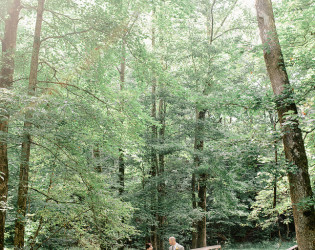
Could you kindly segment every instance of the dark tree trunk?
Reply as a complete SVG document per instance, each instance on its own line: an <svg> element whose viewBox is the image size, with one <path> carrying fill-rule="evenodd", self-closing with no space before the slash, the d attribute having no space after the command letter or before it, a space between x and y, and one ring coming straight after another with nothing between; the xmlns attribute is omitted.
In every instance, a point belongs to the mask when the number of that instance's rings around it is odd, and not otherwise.
<svg viewBox="0 0 315 250"><path fill-rule="evenodd" d="M14 57L16 48L17 30L19 18L19 15L21 7L20 0L14 0L12 4L8 8L8 16L5 21L4 34L2 41L2 52L1 65L0 84L0 88L11 88L13 81L15 62ZM0 189L0 250L5 248L4 247L5 217L6 217L6 207L8 191L8 186L9 171L8 167L7 144L8 123L9 115L7 109L3 115L1 111L0 130ZM6 110L5 105L2 110Z"/></svg>
<svg viewBox="0 0 315 250"><path fill-rule="evenodd" d="M118 162L119 168L119 186L120 184L119 190L119 194L122 195L124 191L125 181L125 167L124 152L122 148L119 148L119 160L118 158L119 164ZM125 79L126 59L126 47L125 49L126 43L125 38L123 38L122 45L122 59L119 72L120 74L120 89L121 91L124 89ZM123 106L121 106L122 111L123 110Z"/></svg>
<svg viewBox="0 0 315 250"><path fill-rule="evenodd" d="M274 142L274 154L276 173L274 174L274 178L273 195L273 208L276 208L277 202L277 176L278 158L277 143L277 139L275 139ZM276 122L274 118L272 113L270 112L269 111L270 121L273 128L273 131L276 132Z"/></svg>
<svg viewBox="0 0 315 250"><path fill-rule="evenodd" d="M158 220L157 211L157 185L156 181L158 172L158 158L157 153L155 147L157 143L157 126L153 124L151 127L151 166L152 188L151 206L152 214L156 221ZM155 72L153 72L152 86L151 95L151 117L155 120L157 119L156 96L157 80L155 74ZM154 249L158 249L158 245L157 226L155 224L151 226L151 242ZM155 48L155 41L156 37L155 32L155 28L153 25L152 30L152 45L153 51ZM155 8L154 6L153 13L153 18L155 18Z"/></svg>
<svg viewBox="0 0 315 250"><path fill-rule="evenodd" d="M124 153L122 149L120 147L119 152L119 193L121 196L124 192L125 180L125 168Z"/></svg>
<svg viewBox="0 0 315 250"><path fill-rule="evenodd" d="M196 191L196 184L197 186L196 179L196 174L194 173L192 173L192 180L191 184L192 194L192 208L195 209L197 208ZM192 249L197 248L197 222L193 222L192 227L194 231L192 233Z"/></svg>
<svg viewBox="0 0 315 250"><path fill-rule="evenodd" d="M153 144L151 148L151 170L152 186L151 209L154 217L157 221L157 191L156 193L157 187L156 182L158 171L158 159L156 151L155 146L157 142L157 126L152 124L151 129L151 143ZM152 87L152 92L151 115L154 120L156 120L156 80L154 79ZM157 241L158 243L157 234L157 227L154 223L151 228L151 242L153 246L154 249L157 249Z"/></svg>
<svg viewBox="0 0 315 250"><path fill-rule="evenodd" d="M163 211L163 208L165 196L165 183L163 179L164 178L165 162L165 157L164 152L159 152L158 156L159 164L159 173L158 194L158 202L159 206L158 221L158 227L159 231L158 236L158 248L156 249L163 250L164 250L164 243L163 238L162 236L164 232L164 228L165 218L164 214L161 214L161 211ZM161 127L159 131L159 141L162 146L164 144L165 134L166 125L165 121L166 109L166 104L162 97L159 101L159 118L161 126Z"/></svg>
<svg viewBox="0 0 315 250"><path fill-rule="evenodd" d="M121 146L119 149L118 166L119 170L118 168L119 174L118 172L119 182L119 195L122 196L124 192L125 182L125 165L124 152ZM125 37L123 37L122 42L122 54L120 67L119 71L120 77L120 91L124 90L125 80L126 60L126 42ZM124 108L122 102L121 107L120 106L122 113ZM121 246L120 248L119 246L119 250L123 250L125 246ZM121 240L121 241L123 245L123 240Z"/></svg>
<svg viewBox="0 0 315 250"><path fill-rule="evenodd" d="M278 167L278 162L277 139L275 139L274 142L274 150L275 168L274 178L273 193L273 209L275 209L277 205L277 191L278 173L277 169ZM282 241L282 239L280 223L281 218L277 210L276 213L277 219L278 233L280 241ZM273 131L276 132L276 123L272 116L272 114L270 114L271 122L273 127Z"/></svg>
<svg viewBox="0 0 315 250"><path fill-rule="evenodd" d="M30 132L31 124L30 119L31 121L33 115L31 111L27 111L25 117L21 155L20 174L19 178L18 199L17 208L18 206L17 216L15 226L14 247L19 249L23 249L24 247L25 221L25 217L27 200L28 186L29 165L31 142L31 137ZM45 0L39 0L38 3L37 15L36 22L32 55L30 73L29 79L28 96L34 96L36 88L37 82L37 76L39 55L40 45L40 37L41 29L43 18L44 6Z"/></svg>
<svg viewBox="0 0 315 250"><path fill-rule="evenodd" d="M96 147L93 151L93 155L95 167L95 170L99 173L103 172L102 171L102 168L100 160L100 152L99 147Z"/></svg>
<svg viewBox="0 0 315 250"><path fill-rule="evenodd" d="M195 137L194 148L195 152L194 161L194 167L196 172L198 170L197 181L198 179L198 203L196 200L196 174L194 173L192 177L192 194L193 208L198 206L203 212L206 212L206 194L207 190L206 183L207 178L206 174L199 172L198 169L202 163L202 159L201 155L204 147L204 124L205 120L206 110L196 110L196 118ZM193 225L196 231L192 233L193 238L192 243L194 248L198 247L202 247L206 246L206 217L205 215Z"/></svg>
<svg viewBox="0 0 315 250"><path fill-rule="evenodd" d="M264 49L264 57L274 94L276 95L276 101L279 120L283 131L283 142L286 159L291 166L288 173L290 188L290 194L292 203L296 234L299 249L306 250L310 250L315 249L315 219L314 206L300 207L297 204L307 198L312 198L313 196L308 169L308 163L301 131L299 127L299 122L285 113L292 112L297 115L297 108L293 98L293 92L290 85L283 58L277 34L272 6L271 0L256 0L256 5L258 24L260 30L260 34Z"/></svg>
<svg viewBox="0 0 315 250"><path fill-rule="evenodd" d="M203 174L200 175L199 179L198 198L199 198L198 203L198 207L204 212L206 212L206 200L207 188L206 184L207 180L207 175L203 173ZM197 229L198 233L197 242L197 247L203 247L207 246L206 239L206 215L202 215L204 216L197 222Z"/></svg>

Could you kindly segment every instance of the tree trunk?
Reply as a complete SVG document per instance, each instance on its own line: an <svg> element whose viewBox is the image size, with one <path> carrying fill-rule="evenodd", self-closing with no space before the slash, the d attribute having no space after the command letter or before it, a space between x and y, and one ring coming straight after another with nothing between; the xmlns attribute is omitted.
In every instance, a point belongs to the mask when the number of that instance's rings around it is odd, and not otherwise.
<svg viewBox="0 0 315 250"><path fill-rule="evenodd" d="M273 196L273 209L275 209L277 205L277 190L278 174L277 170L278 166L278 160L277 141L275 138L274 143L274 152L275 164L276 172L274 173L274 177ZM277 220L278 232L279 237L280 241L283 241L281 233L280 221L281 219L280 215L278 211L276 211ZM273 114L270 114L271 122L273 126L273 131L276 132L276 123L273 118L272 115Z"/></svg>
<svg viewBox="0 0 315 250"><path fill-rule="evenodd" d="M199 180L198 196L199 200L198 203L198 207L204 212L206 212L206 200L207 188L206 184L207 180L208 179L206 173L205 175L204 173L200 175ZM197 247L203 247L207 246L206 239L206 215L203 215L202 219L197 222L197 229L198 233L197 242Z"/></svg>
<svg viewBox="0 0 315 250"><path fill-rule="evenodd" d="M256 6L258 23L261 38L264 48L264 57L274 94L276 95L276 101L279 120L283 131L283 143L286 158L291 167L288 173L290 188L290 193L293 209L293 214L295 223L296 235L299 249L306 250L310 250L315 249L315 219L314 206L300 207L297 204L307 198L312 198L313 196L308 169L308 163L301 131L299 125L298 120L289 116L291 115L286 115L287 111L297 115L297 108L293 98L293 90L291 89L282 54L277 34L273 12L271 0L256 0Z"/></svg>
<svg viewBox="0 0 315 250"><path fill-rule="evenodd" d="M157 215L157 185L156 181L158 172L158 157L156 151L155 146L157 142L157 126L153 124L151 127L151 145L152 143L151 150L151 176L153 180L152 184L152 188L151 207L152 213L155 220L156 221L158 220ZM156 96L157 78L156 80L155 72L153 72L152 86L151 95L151 117L155 120L157 119ZM151 227L151 242L154 249L158 249L157 245L158 245L157 227L154 223ZM153 25L152 30L152 45L153 51L155 48L155 28ZM155 18L155 8L154 6L153 13L153 18Z"/></svg>
<svg viewBox="0 0 315 250"><path fill-rule="evenodd" d="M199 171L198 170L202 162L201 154L203 150L204 146L204 125L206 110L202 110L200 111L196 110L196 121L195 134L194 151L195 149L194 164L195 170ZM199 207L203 212L206 212L206 194L207 190L206 185L207 176L203 173L198 173L198 202L197 204L195 195L196 187L196 176L197 175L193 174L192 179L192 194L193 208ZM196 232L193 232L192 236L193 236L192 242L193 248L200 247L206 247L206 217L205 215L194 224Z"/></svg>
<svg viewBox="0 0 315 250"><path fill-rule="evenodd" d="M158 198L159 209L158 218L158 248L156 249L163 250L164 250L164 244L163 237L162 237L164 229L165 217L161 211L163 211L163 207L165 196L165 183L163 179L164 178L165 160L164 152L159 152L158 156L159 164L159 171ZM165 120L166 108L166 104L162 97L159 101L159 118L161 126L161 127L159 131L159 140L160 144L164 145L165 133L166 125Z"/></svg>
<svg viewBox="0 0 315 250"><path fill-rule="evenodd" d="M124 192L125 178L125 170L124 153L123 151L120 147L119 152L119 193L121 196Z"/></svg>
<svg viewBox="0 0 315 250"><path fill-rule="evenodd" d="M119 186L120 184L119 190L119 194L122 195L124 191L125 179L125 169L124 152L122 148L119 148L119 160L118 158L119 164ZM126 43L125 38L123 38L122 45L122 59L120 69L119 71L120 75L120 88L121 92L124 88L125 80L126 58L126 47L125 49ZM123 110L123 106L121 106L121 110Z"/></svg>
<svg viewBox="0 0 315 250"><path fill-rule="evenodd" d="M156 125L152 125L151 128L151 143L153 144L151 148L151 176L153 180L152 183L152 198L151 196L152 201L151 208L154 218L158 219L157 218L157 191L156 193L157 188L156 181L158 169L158 159L156 151L155 146L157 142L157 129ZM154 79L152 87L152 92L151 115L154 120L156 120L156 80ZM153 246L154 249L157 249L157 228L155 224L151 226L151 242Z"/></svg>
<svg viewBox="0 0 315 250"><path fill-rule="evenodd" d="M124 152L121 146L119 149L119 154L118 163L119 171L118 175L119 179L119 195L122 196L124 192L125 180L125 167ZM125 80L126 58L126 44L125 37L123 37L122 42L122 54L121 63L119 71L120 77L120 90L121 92L124 88ZM124 246L122 246L117 249L122 250L124 249ZM123 112L123 104L121 104L121 112ZM123 244L123 240L120 240L122 244Z"/></svg>
<svg viewBox="0 0 315 250"><path fill-rule="evenodd" d="M93 155L94 161L95 167L94 165L95 171L97 171L99 173L103 172L102 171L102 167L100 161L100 151L98 146L94 149L93 150Z"/></svg>
<svg viewBox="0 0 315 250"><path fill-rule="evenodd" d="M193 171L192 176L192 180L191 184L192 192L192 208L195 209L197 208L196 193L196 175ZM193 230L192 235L192 249L197 248L197 222L193 222L192 226Z"/></svg>
<svg viewBox="0 0 315 250"><path fill-rule="evenodd" d="M275 163L276 173L274 174L273 197L273 207L275 210L277 203L277 177L278 157L277 145L277 141L275 138L274 143L274 155ZM273 128L273 132L276 133L276 122L274 118L272 113L270 111L269 113L270 121Z"/></svg>
<svg viewBox="0 0 315 250"><path fill-rule="evenodd" d="M20 249L24 248L25 221L26 205L27 201L28 185L29 163L30 156L31 140L30 129L31 127L32 111L27 111L25 117L21 155L20 174L19 178L18 199L17 206L18 208L16 221L15 226L14 247ZM28 96L34 96L36 88L37 82L37 76L39 55L40 45L40 37L41 29L43 18L44 6L45 0L39 0L38 3L37 15L36 22L32 55L30 71L28 91Z"/></svg>
<svg viewBox="0 0 315 250"><path fill-rule="evenodd" d="M1 63L0 84L0 88L11 88L13 81L15 62L14 58L15 54L18 22L19 20L19 15L21 7L20 0L15 0L8 8L8 17L5 21L4 34L2 41L2 54ZM4 240L5 224L7 196L8 194L8 185L9 171L8 167L7 144L8 122L9 116L8 111L5 111L5 113L1 114L0 127L0 178L0 237L0 250L4 248ZM4 106L2 110L6 110Z"/></svg>

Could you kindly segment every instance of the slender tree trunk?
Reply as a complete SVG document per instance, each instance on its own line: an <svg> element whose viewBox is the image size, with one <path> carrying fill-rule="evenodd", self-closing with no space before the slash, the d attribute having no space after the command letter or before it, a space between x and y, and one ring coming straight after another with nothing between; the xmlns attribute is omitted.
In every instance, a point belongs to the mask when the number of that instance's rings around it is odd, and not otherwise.
<svg viewBox="0 0 315 250"><path fill-rule="evenodd" d="M152 199L152 204L151 208L152 212L156 222L158 220L157 211L157 185L156 181L158 172L158 158L157 153L155 147L157 143L157 126L153 124L151 127L151 143L153 144L151 147L151 176L153 180L152 185L152 194L151 201ZM151 95L151 117L155 120L157 119L156 96L157 80L155 74L155 72L153 72L152 86ZM154 223L151 227L151 242L154 249L158 249L157 245L158 245L157 227ZM156 40L155 28L153 24L152 31L152 45L153 51L155 48L155 38ZM155 8L154 6L153 13L153 18L155 18Z"/></svg>
<svg viewBox="0 0 315 250"><path fill-rule="evenodd" d="M195 137L194 148L195 152L194 161L194 166L197 171L201 164L202 160L201 154L203 150L204 146L204 126L206 110L196 110L196 118ZM206 194L207 190L206 185L207 176L203 173L198 173L198 202L196 202L195 192L196 190L196 177L193 173L192 184L192 191L193 207L198 207L204 212L206 212ZM194 225L196 228L196 233L193 232L193 247L202 247L206 246L206 216L204 215L201 219L197 221Z"/></svg>
<svg viewBox="0 0 315 250"><path fill-rule="evenodd" d="M207 186L206 184L208 177L206 173L198 173L198 182L196 179L196 175L197 174L193 173L192 178L192 205L194 210L197 206L204 212L206 212L206 202ZM200 154L203 150L204 144L204 123L206 111L205 109L200 111L197 110L196 117L195 140L194 146L195 154L194 161L195 169L199 168L201 163L201 159ZM195 223L193 223L193 227L195 231L192 232L192 248L200 247L204 247L207 245L206 240L206 214L202 218ZM206 12L206 20L207 40L210 47L213 41L214 35L214 19L213 10L217 0L212 0L210 5L207 5ZM196 196L195 198L196 188L196 182L197 182L198 186L198 202L196 202ZM203 92L203 95L207 93L208 86L206 86ZM224 22L220 25L222 26Z"/></svg>
<svg viewBox="0 0 315 250"><path fill-rule="evenodd" d="M120 147L119 152L119 193L121 196L124 192L125 180L125 168L124 153L122 149Z"/></svg>
<svg viewBox="0 0 315 250"><path fill-rule="evenodd" d="M119 149L119 156L118 160L119 174L119 195L122 196L124 192L125 180L125 167L124 152L121 146ZM122 43L122 54L121 63L119 71L120 75L120 90L121 92L124 88L125 80L126 58L126 43L125 38L124 36ZM123 250L125 246L121 246L120 248L119 246L119 250ZM123 106L121 103L121 111L123 111Z"/></svg>
<svg viewBox="0 0 315 250"><path fill-rule="evenodd" d="M157 191L156 193L157 187L156 182L158 171L158 159L156 151L155 146L157 142L157 129L156 125L152 125L151 128L151 143L153 144L151 148L151 176L153 180L152 183L152 198L151 196L152 202L152 211L153 215L157 220ZM151 97L152 95L151 111L151 115L154 120L156 120L156 80L154 79L152 87ZM157 227L154 223L151 228L151 242L153 246L154 249L157 249Z"/></svg>
<svg viewBox="0 0 315 250"><path fill-rule="evenodd" d="M205 175L204 173L200 175L199 180L199 185L198 196L199 200L198 203L198 207L204 212L206 212L206 200L207 188L206 183L208 178L206 174ZM197 242L197 247L203 247L207 246L206 239L206 215L203 215L202 219L198 221L197 226L198 235Z"/></svg>
<svg viewBox="0 0 315 250"><path fill-rule="evenodd" d="M125 167L124 152L122 148L119 148L119 182L120 186L119 191L120 195L122 195L124 191L125 179ZM125 38L123 38L122 45L122 59L119 72L120 74L120 89L121 91L124 89L125 79L126 59L126 47L125 49L126 43ZM123 106L121 108L123 111Z"/></svg>
<svg viewBox="0 0 315 250"><path fill-rule="evenodd" d="M95 170L99 173L103 172L102 171L102 167L100 161L100 152L99 147L95 147L97 148L93 149L93 156L95 164Z"/></svg>
<svg viewBox="0 0 315 250"><path fill-rule="evenodd" d="M164 152L159 152L158 156L159 164L159 174L158 195L158 202L159 206L158 221L158 227L159 231L158 236L158 248L156 249L163 250L164 250L164 243L162 235L163 235L164 226L165 220L165 216L160 212L163 211L163 208L165 196L165 183L163 179L164 178L165 162L165 157ZM159 118L161 126L161 127L159 131L159 140L160 144L164 144L166 125L165 121L166 109L166 104L162 97L159 101Z"/></svg>
<svg viewBox="0 0 315 250"><path fill-rule="evenodd" d="M192 208L195 209L197 208L196 193L196 175L193 171L191 184L192 194ZM193 222L192 226L193 230L192 235L192 249L197 248L197 222Z"/></svg>
<svg viewBox="0 0 315 250"><path fill-rule="evenodd" d="M272 6L271 0L256 0L256 5L258 24L260 30L260 34L264 49L264 56L267 69L270 79L274 94L276 95L276 101L279 120L283 131L283 141L285 156L291 166L288 173L290 188L290 194L292 203L296 234L299 249L306 250L310 250L315 249L315 217L314 206L300 207L297 204L307 198L312 198L313 196L308 169L308 163L303 139L298 120L285 114L288 112L292 112L297 115L297 108L293 98L293 92L290 85L283 58L277 34Z"/></svg>
<svg viewBox="0 0 315 250"><path fill-rule="evenodd" d="M0 88L11 88L13 81L14 70L15 62L15 55L17 35L17 31L21 6L20 0L15 0L11 3L12 4L8 3L8 17L5 19L4 36L2 40L2 56L0 82Z"/></svg>
<svg viewBox="0 0 315 250"><path fill-rule="evenodd" d="M20 174L19 178L18 199L17 206L18 208L16 221L15 226L14 247L19 249L24 248L25 220L25 217L27 200L28 186L29 165L31 142L31 137L30 133L31 125L30 119L31 120L33 115L31 111L27 111L25 117L21 155ZM40 45L40 39L41 29L43 18L44 6L45 0L39 0L38 5L36 23L35 30L33 48L29 80L28 95L34 97L37 83L37 76L39 55Z"/></svg>
<svg viewBox="0 0 315 250"><path fill-rule="evenodd" d="M277 202L277 174L275 174L274 179L273 195L273 208L276 208ZM274 157L277 157L276 146L275 148L275 152L276 156ZM276 163L276 168L277 166L277 161Z"/></svg>
<svg viewBox="0 0 315 250"><path fill-rule="evenodd" d="M275 164L276 172L274 176L273 196L273 208L276 208L277 202L277 175L278 159L277 142L276 138L274 141L274 154ZM270 121L273 128L273 131L276 132L276 123L272 113L270 111L269 113Z"/></svg>
<svg viewBox="0 0 315 250"><path fill-rule="evenodd" d="M0 88L6 88L10 89L12 85L14 72L15 62L14 57L16 48L17 30L19 18L19 15L21 7L20 0L15 0L8 8L8 16L5 22L5 26L4 35L2 41L2 54L1 63L0 84ZM5 114L1 112L0 117L1 117L0 122L0 250L4 248L4 243L5 221L7 204L9 170L8 167L7 144L7 140L9 112L4 106L1 110L5 110Z"/></svg>

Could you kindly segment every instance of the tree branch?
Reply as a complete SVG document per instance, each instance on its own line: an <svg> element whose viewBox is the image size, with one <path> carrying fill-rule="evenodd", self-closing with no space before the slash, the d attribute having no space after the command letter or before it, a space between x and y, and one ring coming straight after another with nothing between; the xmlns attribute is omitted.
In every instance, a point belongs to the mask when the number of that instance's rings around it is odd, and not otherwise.
<svg viewBox="0 0 315 250"><path fill-rule="evenodd" d="M65 14L54 11L49 9L45 9L46 12L49 12L55 16L60 19L63 19L58 16L60 16L64 17L73 21L82 21L82 20L77 18L73 18Z"/></svg>
<svg viewBox="0 0 315 250"><path fill-rule="evenodd" d="M235 27L237 28L233 28L226 30L219 35L215 37L212 41L213 41L222 36L230 31L235 30L239 30L243 28L241 27Z"/></svg>
<svg viewBox="0 0 315 250"><path fill-rule="evenodd" d="M213 41L213 37L214 31L213 33L214 29L213 31L214 25L214 19L213 12L214 6L216 2L216 0L213 0L213 1L210 12L211 16L211 28L210 39L210 43L211 45Z"/></svg>
<svg viewBox="0 0 315 250"><path fill-rule="evenodd" d="M304 141L306 139L307 135L313 132L314 130L315 132L315 127L310 130L308 131L301 131L306 134L305 135L303 139Z"/></svg>
<svg viewBox="0 0 315 250"><path fill-rule="evenodd" d="M78 204L80 203L74 202L60 201L39 190L35 188L31 187L28 187L32 190L37 192L38 193L42 194L43 196L47 197L46 201L47 201L51 200L56 202L57 204L61 203L62 205L62 203L67 204Z"/></svg>
<svg viewBox="0 0 315 250"><path fill-rule="evenodd" d="M236 5L238 1L239 0L235 0L235 1L231 8L228 12L227 14L222 21L220 25L216 31L214 35L215 36L217 35L223 26L225 22L230 15Z"/></svg>
<svg viewBox="0 0 315 250"><path fill-rule="evenodd" d="M85 30L79 31L75 31L70 33L62 34L64 35L53 36L49 36L42 39L41 42L42 43L47 40L50 39L54 39L65 38L67 36L75 35L85 33L90 31L94 29L92 28L90 28Z"/></svg>
<svg viewBox="0 0 315 250"><path fill-rule="evenodd" d="M89 91L81 88L75 85L67 83L61 82L45 81L38 81L42 83L46 83L57 84L63 86L69 86L85 92L86 93L90 95L94 98L107 106L108 106L108 103L107 103L99 98L95 95Z"/></svg>

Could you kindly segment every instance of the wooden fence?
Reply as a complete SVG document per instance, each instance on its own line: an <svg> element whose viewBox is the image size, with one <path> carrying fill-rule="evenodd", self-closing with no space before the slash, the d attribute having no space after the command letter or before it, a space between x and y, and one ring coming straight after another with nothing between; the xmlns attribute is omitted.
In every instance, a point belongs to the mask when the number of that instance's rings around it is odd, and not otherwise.
<svg viewBox="0 0 315 250"><path fill-rule="evenodd" d="M298 245L296 245L292 247L287 249L288 250L298 250Z"/></svg>
<svg viewBox="0 0 315 250"><path fill-rule="evenodd" d="M209 246L200 248L192 249L190 250L220 250L221 249L221 245L217 245L213 246Z"/></svg>

